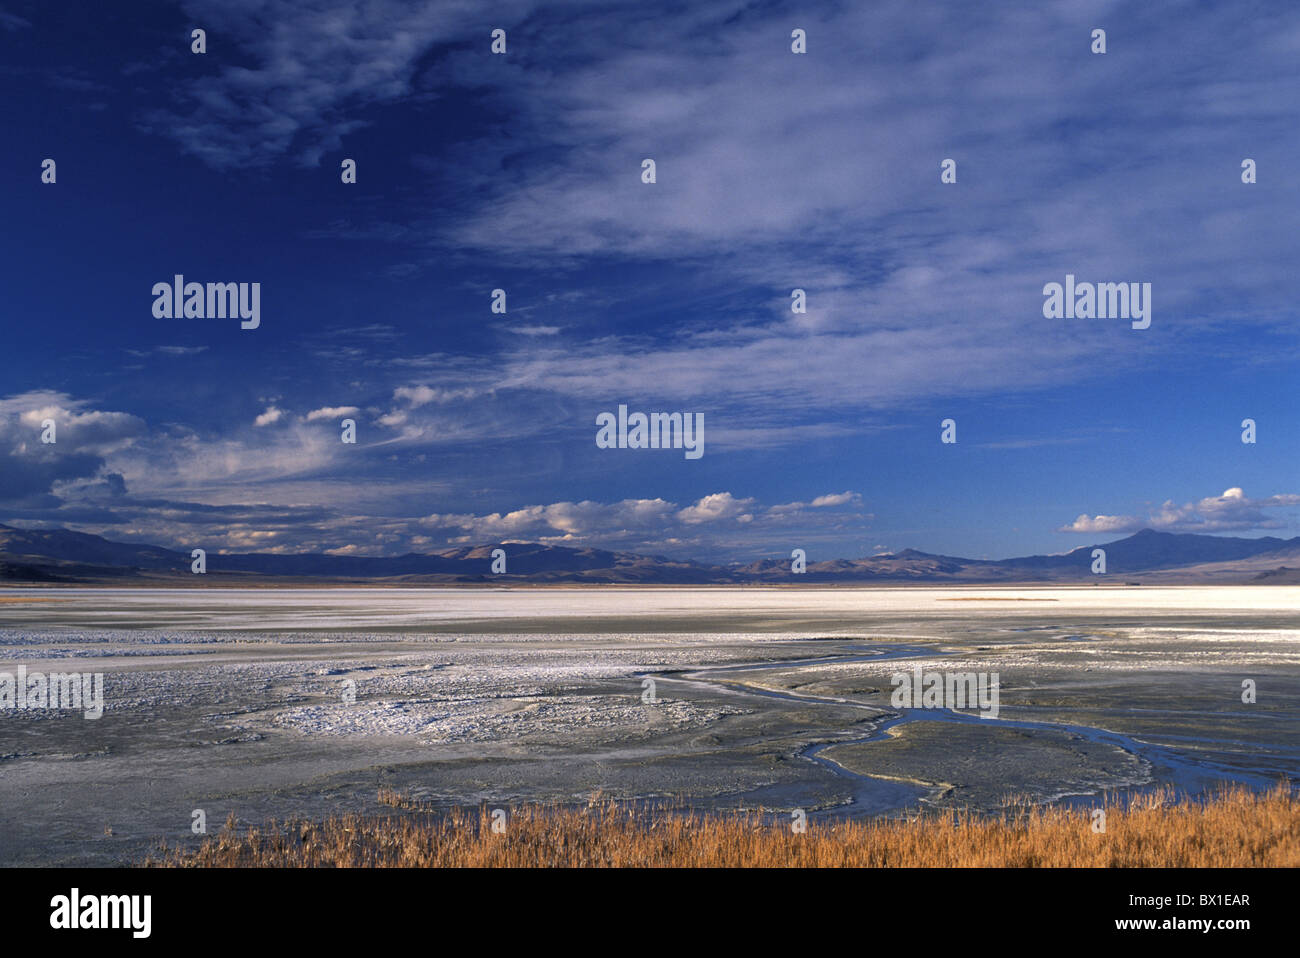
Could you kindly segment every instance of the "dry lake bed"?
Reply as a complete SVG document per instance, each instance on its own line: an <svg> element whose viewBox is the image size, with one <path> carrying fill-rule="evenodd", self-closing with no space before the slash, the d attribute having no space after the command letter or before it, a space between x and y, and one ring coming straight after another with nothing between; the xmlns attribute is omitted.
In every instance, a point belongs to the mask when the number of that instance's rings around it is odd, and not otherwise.
<svg viewBox="0 0 1300 958"><path fill-rule="evenodd" d="M290 817L378 811L377 790L385 785L436 805L506 807L533 800L585 803L594 795L710 810L764 807L782 815L906 815L926 807L966 807L995 813L1010 796L1085 804L1169 784L1193 796L1230 782L1263 789L1300 773L1300 587L1107 587L1066 588L710 588L0 589L0 680L5 673L103 673L103 716L70 709L0 707L0 865L119 864L138 860L161 842L183 847L200 840L191 827L200 809L211 834L232 814L243 825ZM894 701L897 676L997 675L997 712Z"/></svg>

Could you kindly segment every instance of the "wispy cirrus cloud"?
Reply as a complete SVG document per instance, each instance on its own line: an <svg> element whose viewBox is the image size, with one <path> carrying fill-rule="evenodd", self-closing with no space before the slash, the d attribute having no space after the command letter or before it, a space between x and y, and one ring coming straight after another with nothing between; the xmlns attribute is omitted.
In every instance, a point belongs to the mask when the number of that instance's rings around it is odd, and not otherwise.
<svg viewBox="0 0 1300 958"><path fill-rule="evenodd" d="M1243 191L1233 168L1191 164L1187 157L1234 156L1252 142L1300 146L1288 109L1269 91L1288 75L1295 28L1281 13L1245 18L1206 6L1171 16L1162 4L1127 10L1112 28L1121 42L1105 57L1092 57L1086 45L1099 10L1067 2L987 11L950 3L921 15L908 0L858 7L816 3L797 17L811 38L809 55L789 53L790 13L727 0L697 4L668 18L639 7L576 3L541 10L523 1L493 10L495 21L512 29L510 56L492 57L473 3L272 4L264 10L194 0L186 10L218 28L248 59L183 85L190 112L172 113L168 133L216 167L294 157L310 163L357 129L371 106L414 102L426 88L470 92L491 107L481 128L416 164L454 200L455 216L435 216L413 203L400 223L389 210L345 221L343 234L464 255L473 252L560 275L614 262L672 264L674 280L732 286L750 305L715 318L665 316L654 334L563 335L568 326L533 322L505 327L526 342L477 359L499 388L533 390L563 397L646 394L785 415L788 424L808 425L811 413L1052 388L1099 374L1139 373L1159 356L1187 349L1209 325L1200 299L1211 282L1239 322L1272 325L1285 321L1295 289L1257 250L1263 244L1287 261L1300 254L1300 229L1265 188ZM1159 314L1155 333L1138 337L1117 325L1052 323L1041 316L1041 285L1066 273L1153 280ZM1225 82L1242 50L1252 50L1253 78ZM952 155L960 162L957 185L939 184L939 161ZM405 358L441 375L464 357ZM809 291L808 313L791 314L787 294L795 286ZM660 163L657 184L639 182L645 155ZM384 425L406 428L409 410L389 411ZM1152 74L1150 56L1178 63L1176 71ZM1165 255L1167 235L1186 237L1176 258ZM556 60L553 34L562 34L568 56ZM1127 54L1132 37L1142 37L1143 57ZM568 291L579 310L585 290Z"/></svg>
<svg viewBox="0 0 1300 958"><path fill-rule="evenodd" d="M10 32L31 28L31 22L19 16L0 9L0 27Z"/></svg>
<svg viewBox="0 0 1300 958"><path fill-rule="evenodd" d="M228 46L227 61L213 74L204 75L176 89L176 105L148 113L141 121L145 129L173 139L181 149L217 169L266 165L287 154L304 166L316 166L324 153L338 148L344 137L366 127L365 108L411 98L419 93L413 82L421 58L435 46L487 35L480 5L468 0L443 0L408 3L401 0L368 0L362 3L331 1L308 5L282 0L255 4L223 2L219 0L188 0L182 5L194 22L204 24L212 43ZM510 0L495 7L492 21L513 23L534 5Z"/></svg>

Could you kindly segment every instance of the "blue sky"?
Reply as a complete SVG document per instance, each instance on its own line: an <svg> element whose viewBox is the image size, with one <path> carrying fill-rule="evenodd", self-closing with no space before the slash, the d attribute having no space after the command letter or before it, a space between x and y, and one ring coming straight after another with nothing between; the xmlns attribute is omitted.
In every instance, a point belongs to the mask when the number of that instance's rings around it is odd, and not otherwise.
<svg viewBox="0 0 1300 958"><path fill-rule="evenodd" d="M99 4L26 4L0 3L5 350L0 365L0 521L207 549L395 554L512 538L729 561L807 550L810 560L911 548L978 557L1061 551L1144 528L1254 535L1300 535L1297 301L1300 12L1290 3L688 4L158 1L112 11ZM704 414L705 452L597 449L595 416L618 407ZM151 287L179 273L196 282L260 282L262 323L153 317ZM1152 283L1152 323L1043 317L1043 286L1071 273L1081 281ZM342 444L338 422L356 419L358 443ZM940 444L942 419L957 420L957 444ZM791 313L791 289L807 290L808 313ZM792 29L807 30L808 53L790 52ZM357 161L357 184L340 183L342 159ZM494 28L507 30L507 54L489 52ZM940 183L940 162L957 160L957 183ZM58 423L57 444L39 442L44 418ZM207 53L191 53L192 29L207 30ZM1106 29L1107 53L1090 52L1092 29ZM1258 443L1240 442L1245 417L1257 420ZM495 288L507 290L507 314L489 311ZM1257 161L1258 183L1240 182L1245 157ZM644 158L656 159L657 183L640 182ZM43 159L57 161L57 183L41 183Z"/></svg>

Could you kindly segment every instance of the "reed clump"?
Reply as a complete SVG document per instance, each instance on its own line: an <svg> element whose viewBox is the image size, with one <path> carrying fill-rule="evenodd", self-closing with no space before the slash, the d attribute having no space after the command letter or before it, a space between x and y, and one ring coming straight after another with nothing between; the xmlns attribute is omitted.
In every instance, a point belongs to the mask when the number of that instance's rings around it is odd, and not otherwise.
<svg viewBox="0 0 1300 958"><path fill-rule="evenodd" d="M599 797L581 808L534 804L510 809L504 819L490 808L437 810L391 789L380 790L380 802L401 811L373 816L346 814L320 822L292 821L238 830L233 822L195 848L163 848L143 864L156 867L486 867L491 868L600 867L1300 867L1300 800L1284 782L1266 794L1236 787L1199 801L1178 800L1168 791L1105 806L1105 831L1095 830L1096 819L1089 811L1014 803L1001 815L981 815L965 811L928 813L909 819L809 822L805 832L793 831L788 818L765 812L700 814L632 807Z"/></svg>

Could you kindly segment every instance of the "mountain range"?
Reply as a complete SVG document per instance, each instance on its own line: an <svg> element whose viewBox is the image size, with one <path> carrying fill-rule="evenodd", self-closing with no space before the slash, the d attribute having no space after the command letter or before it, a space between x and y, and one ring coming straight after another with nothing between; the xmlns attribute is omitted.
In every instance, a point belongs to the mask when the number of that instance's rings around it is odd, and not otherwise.
<svg viewBox="0 0 1300 958"><path fill-rule="evenodd" d="M1065 553L992 560L930 554L910 549L858 558L809 561L803 574L792 573L790 558L769 558L746 564L717 565L633 553L517 542L503 542L392 557L262 553L208 553L203 581L224 585L300 582L411 584L511 583L676 584L1064 583L1106 580L1138 584L1212 583L1300 584L1300 539L1252 538L1166 533L1147 529L1113 542L1082 546ZM95 535L61 529L21 529L0 524L0 581L38 583L121 583L193 585L200 578L191 572L191 554L154 545L116 542ZM1092 573L1094 548L1106 550L1106 576ZM493 550L506 551L506 574L491 573Z"/></svg>

